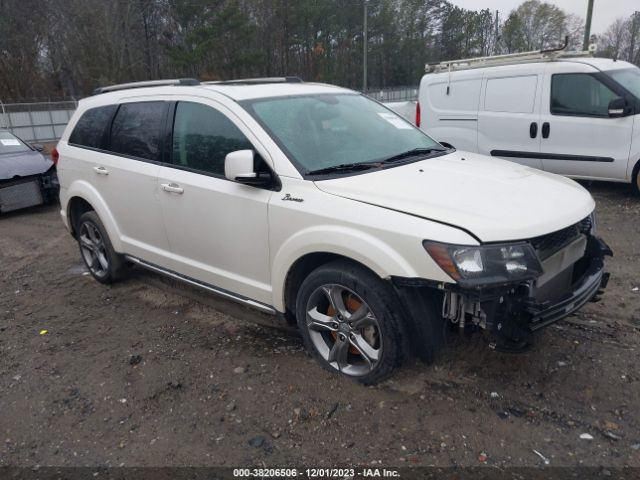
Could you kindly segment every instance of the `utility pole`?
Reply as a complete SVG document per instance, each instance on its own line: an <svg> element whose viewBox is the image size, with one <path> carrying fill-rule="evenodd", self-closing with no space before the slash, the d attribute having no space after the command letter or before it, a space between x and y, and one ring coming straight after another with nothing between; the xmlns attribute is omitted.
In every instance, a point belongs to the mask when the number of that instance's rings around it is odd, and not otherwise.
<svg viewBox="0 0 640 480"><path fill-rule="evenodd" d="M368 43L368 29L367 24L368 18L367 9L368 7L367 0L363 0L364 9L363 26L363 93L366 94L367 90L367 65Z"/></svg>
<svg viewBox="0 0 640 480"><path fill-rule="evenodd" d="M495 37L494 42L493 55L497 55L498 53L499 32L499 12L500 11L496 10L495 15Z"/></svg>
<svg viewBox="0 0 640 480"><path fill-rule="evenodd" d="M585 30L583 46L584 51L588 50L590 41L590 37L592 17L593 12L594 0L588 0L588 5L586 21L585 26Z"/></svg>

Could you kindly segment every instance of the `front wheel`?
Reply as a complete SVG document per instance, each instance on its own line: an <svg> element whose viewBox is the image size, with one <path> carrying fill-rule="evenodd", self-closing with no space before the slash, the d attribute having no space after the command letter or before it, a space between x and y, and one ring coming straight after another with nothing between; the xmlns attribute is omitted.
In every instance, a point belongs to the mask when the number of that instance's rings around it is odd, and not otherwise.
<svg viewBox="0 0 640 480"><path fill-rule="evenodd" d="M637 195L640 195L640 161L636 167L635 166L632 182L632 187Z"/></svg>
<svg viewBox="0 0 640 480"><path fill-rule="evenodd" d="M404 334L397 301L391 288L370 271L346 261L337 261L318 268L305 279L299 290L296 305L296 316L307 350L327 370L340 373L366 384L376 383L385 378L400 364L406 351L404 344Z"/></svg>

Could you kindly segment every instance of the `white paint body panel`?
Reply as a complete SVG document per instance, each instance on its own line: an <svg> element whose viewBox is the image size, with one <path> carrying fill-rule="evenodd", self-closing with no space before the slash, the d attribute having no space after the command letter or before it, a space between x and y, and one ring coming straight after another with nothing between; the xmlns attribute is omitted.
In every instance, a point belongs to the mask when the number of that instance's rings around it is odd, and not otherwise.
<svg viewBox="0 0 640 480"><path fill-rule="evenodd" d="M450 144L460 150L471 151L489 155L492 150L501 150L608 157L613 158L614 162L604 162L508 157L509 160L573 178L630 182L634 168L640 161L640 114L617 118L554 115L550 113L550 89L552 75L560 73L593 73L635 67L627 62L598 58L578 58L553 61L488 67L424 75L420 83L419 98L422 117L421 128L436 140ZM494 91L503 93L497 103L488 101L493 92L491 81L499 78L513 80L504 82ZM550 123L550 138L542 138L541 131L544 122ZM538 122L537 138L530 138L529 127L532 122ZM530 80L533 75L537 78L535 88Z"/></svg>
<svg viewBox="0 0 640 480"><path fill-rule="evenodd" d="M382 278L398 276L453 283L452 279L438 267L421 245L425 239L446 243L476 245L481 241L505 241L547 234L583 219L594 209L594 201L576 182L509 162L460 152L382 171L320 181L304 180L292 163L256 121L235 101L245 98L346 91L331 86L296 84L241 87L236 86L158 87L107 93L83 100L58 145L62 214L66 226L70 199L78 196L91 204L103 222L116 250L144 261L284 311L284 289L288 272L296 261L306 254L324 252L341 255L362 263ZM277 174L283 186L279 192L248 187L228 180L150 162L137 161L69 145L67 140L79 117L89 108L123 101L160 100L201 102L224 113L245 135ZM167 183L177 183L183 190L182 195L166 191L160 186ZM109 175L97 175L93 168L100 165L109 170ZM285 200L287 194L304 202Z"/></svg>

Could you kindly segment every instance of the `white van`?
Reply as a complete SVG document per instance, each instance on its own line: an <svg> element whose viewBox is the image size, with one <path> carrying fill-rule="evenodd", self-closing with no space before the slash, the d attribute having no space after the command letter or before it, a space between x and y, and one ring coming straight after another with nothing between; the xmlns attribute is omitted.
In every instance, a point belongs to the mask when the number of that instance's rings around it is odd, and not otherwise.
<svg viewBox="0 0 640 480"><path fill-rule="evenodd" d="M502 158L547 171L579 179L592 179L631 183L640 193L640 69L627 62L593 57L587 53L563 53L556 51L509 55L445 62L427 68L433 72L425 74L421 80L415 122L432 137L446 146Z"/></svg>

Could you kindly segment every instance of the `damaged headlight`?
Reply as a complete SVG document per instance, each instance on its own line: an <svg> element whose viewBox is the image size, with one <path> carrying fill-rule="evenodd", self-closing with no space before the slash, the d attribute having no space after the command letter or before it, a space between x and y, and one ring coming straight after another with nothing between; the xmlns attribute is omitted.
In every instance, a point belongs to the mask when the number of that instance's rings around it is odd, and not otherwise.
<svg viewBox="0 0 640 480"><path fill-rule="evenodd" d="M479 246L465 246L445 244L424 240L423 245L425 249L439 266L461 285L474 286L509 283L533 279L538 277L544 272L532 246L527 243L498 244Z"/></svg>

